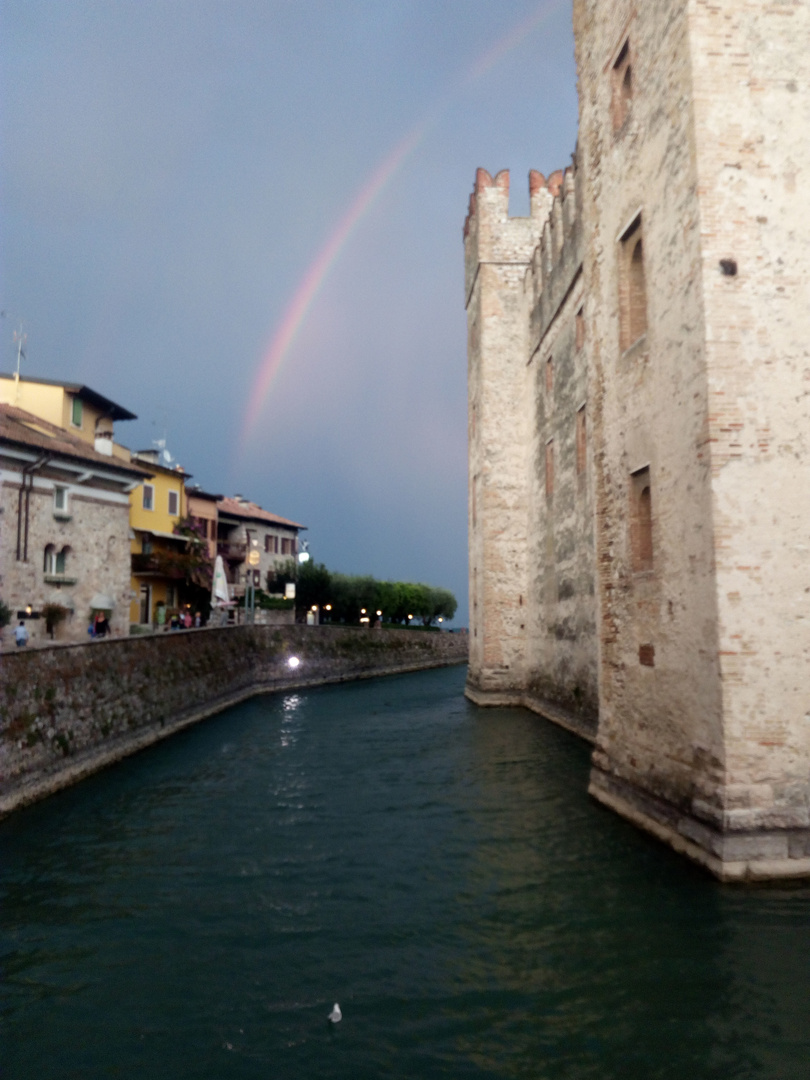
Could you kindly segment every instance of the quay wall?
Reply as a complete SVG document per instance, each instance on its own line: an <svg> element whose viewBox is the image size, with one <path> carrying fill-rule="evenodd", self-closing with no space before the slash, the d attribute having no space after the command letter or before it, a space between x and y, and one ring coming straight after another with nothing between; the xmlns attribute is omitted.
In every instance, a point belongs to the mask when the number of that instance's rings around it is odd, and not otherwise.
<svg viewBox="0 0 810 1080"><path fill-rule="evenodd" d="M293 625L224 627L100 640L6 653L0 659L0 816L66 786L189 725L256 694L463 663L467 663L468 635L409 630L377 630L346 627ZM301 662L294 671L287 662L294 655Z"/></svg>

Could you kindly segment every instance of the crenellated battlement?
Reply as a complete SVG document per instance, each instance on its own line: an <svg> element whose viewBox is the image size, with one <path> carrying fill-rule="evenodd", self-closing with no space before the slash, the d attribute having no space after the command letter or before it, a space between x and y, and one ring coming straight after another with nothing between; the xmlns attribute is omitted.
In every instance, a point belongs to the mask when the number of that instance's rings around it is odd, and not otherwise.
<svg viewBox="0 0 810 1080"><path fill-rule="evenodd" d="M528 217L512 217L509 213L510 170L502 170L493 177L486 169L478 168L464 224L466 276L466 294L468 298L481 263L523 266L527 269L526 283L532 308L536 307L541 296L552 281L566 275L572 262L581 263L578 223L580 219L580 197L575 156L568 169L555 171L547 178L538 170L530 170L529 177L530 213Z"/></svg>
<svg viewBox="0 0 810 1080"><path fill-rule="evenodd" d="M574 154L571 166L550 176L546 186L553 198L543 226L539 241L533 252L524 283L530 305L531 319L530 335L533 348L541 340L557 310L567 294L582 265L581 193Z"/></svg>
<svg viewBox="0 0 810 1080"><path fill-rule="evenodd" d="M464 224L464 232L467 299L481 264L493 264L529 267L533 251L539 242L544 222L548 216L554 197L554 191L541 173L532 170L529 175L530 213L529 217L512 217L509 213L510 170L502 170L493 177L486 169L478 168L474 188L470 196L468 212Z"/></svg>

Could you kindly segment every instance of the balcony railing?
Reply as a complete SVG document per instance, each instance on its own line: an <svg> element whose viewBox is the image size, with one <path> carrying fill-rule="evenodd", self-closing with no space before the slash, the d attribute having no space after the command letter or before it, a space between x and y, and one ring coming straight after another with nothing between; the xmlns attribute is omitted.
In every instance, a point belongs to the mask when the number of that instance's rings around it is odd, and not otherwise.
<svg viewBox="0 0 810 1080"><path fill-rule="evenodd" d="M219 542L217 545L217 554L223 557L223 559L234 562L240 562L245 560L247 552L247 543L239 543Z"/></svg>
<svg viewBox="0 0 810 1080"><path fill-rule="evenodd" d="M63 573L55 573L45 572L44 577L44 581L49 584L62 585L75 585L78 579L74 576Z"/></svg>

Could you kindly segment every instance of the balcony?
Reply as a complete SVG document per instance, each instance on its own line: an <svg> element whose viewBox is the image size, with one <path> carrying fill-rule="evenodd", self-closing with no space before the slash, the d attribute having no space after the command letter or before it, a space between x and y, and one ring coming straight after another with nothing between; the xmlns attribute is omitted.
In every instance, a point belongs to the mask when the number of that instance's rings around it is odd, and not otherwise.
<svg viewBox="0 0 810 1080"><path fill-rule="evenodd" d="M77 581L76 577L62 573L50 573L46 572L44 575L44 579L45 583L59 586L60 585L74 585Z"/></svg>
<svg viewBox="0 0 810 1080"><path fill-rule="evenodd" d="M183 579L186 575L186 567L182 556L174 557L168 553L160 552L150 553L133 553L131 557L131 570L134 575L145 576L153 576L174 579Z"/></svg>
<svg viewBox="0 0 810 1080"><path fill-rule="evenodd" d="M244 562L247 552L247 543L239 543L219 542L217 545L217 554L221 556L225 560L231 562Z"/></svg>

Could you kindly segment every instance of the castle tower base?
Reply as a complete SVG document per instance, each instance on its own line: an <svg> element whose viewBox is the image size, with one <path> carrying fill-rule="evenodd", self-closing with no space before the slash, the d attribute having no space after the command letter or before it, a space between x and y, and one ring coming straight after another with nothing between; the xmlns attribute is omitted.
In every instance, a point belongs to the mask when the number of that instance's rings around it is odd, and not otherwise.
<svg viewBox="0 0 810 1080"><path fill-rule="evenodd" d="M721 831L707 823L594 766L591 773L588 793L602 804L708 870L722 882L745 882L810 877L810 829L761 829L735 832Z"/></svg>

